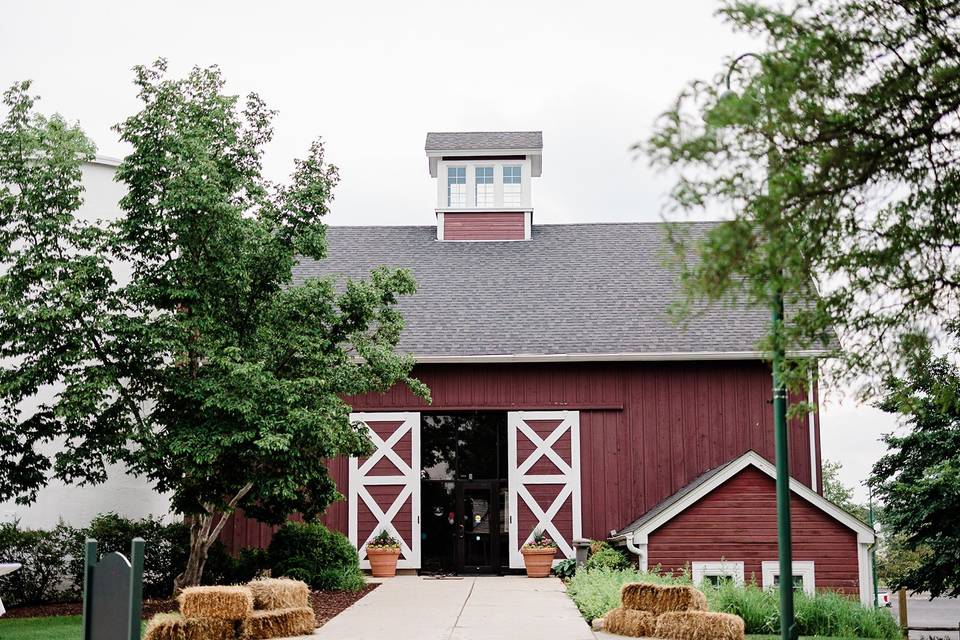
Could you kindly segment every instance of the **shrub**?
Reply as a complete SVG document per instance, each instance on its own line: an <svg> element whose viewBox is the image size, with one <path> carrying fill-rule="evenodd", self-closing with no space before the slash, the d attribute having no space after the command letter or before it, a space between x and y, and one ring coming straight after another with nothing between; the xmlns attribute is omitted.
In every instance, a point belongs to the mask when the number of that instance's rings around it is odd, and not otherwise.
<svg viewBox="0 0 960 640"><path fill-rule="evenodd" d="M591 570L596 569L621 570L629 568L631 564L628 558L620 551L609 546L605 546L600 548L587 559L585 566L586 569Z"/></svg>
<svg viewBox="0 0 960 640"><path fill-rule="evenodd" d="M15 562L24 565L19 570L0 578L0 590L8 606L29 605L73 600L78 596L79 590L67 580L69 559L67 553L70 542L76 531L64 523L59 524L50 531L25 529L20 528L19 522L0 524L0 557L6 562Z"/></svg>
<svg viewBox="0 0 960 640"><path fill-rule="evenodd" d="M75 584L82 585L84 568L84 543L87 538L97 539L99 555L117 551L128 557L132 538L141 537L146 541L144 555L144 575L143 594L145 598L165 598L172 594L174 577L185 567L189 545L189 530L182 522L166 523L160 519L150 516L140 519L132 519L111 512L97 515L87 527L75 531L70 550L70 573ZM216 565L216 560L211 564Z"/></svg>
<svg viewBox="0 0 960 640"><path fill-rule="evenodd" d="M576 572L577 567L575 559L562 559L553 568L553 573L558 577L565 580L571 578Z"/></svg>
<svg viewBox="0 0 960 640"><path fill-rule="evenodd" d="M339 533L330 531L320 523L314 522L308 523L286 522L274 535L267 554L275 577L283 576L302 580L315 589L340 589L357 590L364 584L359 568L359 560L356 550L346 537Z"/></svg>

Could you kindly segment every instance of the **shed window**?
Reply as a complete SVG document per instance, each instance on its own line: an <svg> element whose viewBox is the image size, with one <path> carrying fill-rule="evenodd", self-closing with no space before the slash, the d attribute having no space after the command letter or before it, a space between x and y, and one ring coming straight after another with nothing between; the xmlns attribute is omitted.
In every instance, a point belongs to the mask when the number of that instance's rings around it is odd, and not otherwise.
<svg viewBox="0 0 960 640"><path fill-rule="evenodd" d="M476 167L475 171L476 191L476 207L492 207L495 205L494 194L494 178L493 167L489 166L487 167Z"/></svg>
<svg viewBox="0 0 960 640"><path fill-rule="evenodd" d="M794 591L801 590L808 594L815 594L815 563L812 561L794 561L792 564L792 570L794 586ZM780 581L778 561L763 561L761 566L762 570L762 584L764 588L773 588L779 586Z"/></svg>
<svg viewBox="0 0 960 640"><path fill-rule="evenodd" d="M715 587L728 580L742 585L744 581L744 563L740 561L723 561L695 561L691 563L692 578L695 585L709 584Z"/></svg>
<svg viewBox="0 0 960 640"><path fill-rule="evenodd" d="M466 167L448 167L448 207L466 207Z"/></svg>

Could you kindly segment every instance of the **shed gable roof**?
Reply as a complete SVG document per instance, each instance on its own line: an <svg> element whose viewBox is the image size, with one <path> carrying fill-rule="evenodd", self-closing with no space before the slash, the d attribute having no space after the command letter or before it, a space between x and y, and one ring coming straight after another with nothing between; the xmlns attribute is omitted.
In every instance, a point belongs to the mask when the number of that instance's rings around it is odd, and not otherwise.
<svg viewBox="0 0 960 640"><path fill-rule="evenodd" d="M694 504L747 467L754 467L775 481L776 477L776 468L771 463L754 451L748 451L739 457L704 473L634 521L615 533L614 539L622 539L628 536L632 536L636 544L646 544L651 533ZM874 532L869 526L792 477L789 485L792 493L802 498L857 533L859 542L870 543L874 542Z"/></svg>

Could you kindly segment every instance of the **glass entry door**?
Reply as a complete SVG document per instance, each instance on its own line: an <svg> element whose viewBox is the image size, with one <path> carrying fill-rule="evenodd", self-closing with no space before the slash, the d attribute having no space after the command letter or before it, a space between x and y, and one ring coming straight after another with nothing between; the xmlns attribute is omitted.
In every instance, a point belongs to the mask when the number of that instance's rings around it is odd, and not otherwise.
<svg viewBox="0 0 960 640"><path fill-rule="evenodd" d="M506 532L504 518L505 511L503 501L506 494L501 488L501 482L496 481L457 482L458 532L458 572L467 573L499 573L501 565L500 559L501 539Z"/></svg>
<svg viewBox="0 0 960 640"><path fill-rule="evenodd" d="M442 414L422 414L421 465L421 499L422 572L427 573L456 574L463 573L501 573L501 567L508 565L508 550L506 456L506 412L463 412Z"/></svg>

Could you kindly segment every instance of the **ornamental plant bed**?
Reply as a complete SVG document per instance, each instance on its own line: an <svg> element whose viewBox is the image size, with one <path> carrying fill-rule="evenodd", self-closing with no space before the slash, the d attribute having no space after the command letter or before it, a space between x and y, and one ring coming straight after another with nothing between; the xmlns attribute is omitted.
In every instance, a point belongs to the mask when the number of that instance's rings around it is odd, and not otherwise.
<svg viewBox="0 0 960 640"><path fill-rule="evenodd" d="M370 563L372 577L395 577L397 565L400 553L400 543L390 535L387 531L383 530L368 543L366 547L367 557Z"/></svg>
<svg viewBox="0 0 960 640"><path fill-rule="evenodd" d="M533 578L544 578L549 576L557 550L557 546L550 537L541 531L537 530L530 541L522 547L521 551L524 560L527 576Z"/></svg>

